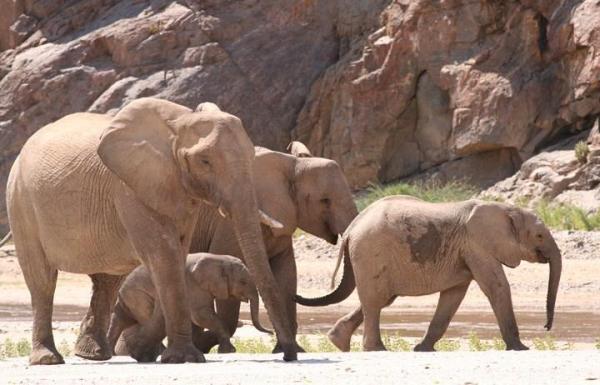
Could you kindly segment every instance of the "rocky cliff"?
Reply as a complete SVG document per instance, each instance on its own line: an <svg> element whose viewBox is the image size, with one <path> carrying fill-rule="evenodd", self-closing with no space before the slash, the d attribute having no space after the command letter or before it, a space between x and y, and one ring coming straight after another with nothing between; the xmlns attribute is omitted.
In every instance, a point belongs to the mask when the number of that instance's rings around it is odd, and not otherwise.
<svg viewBox="0 0 600 385"><path fill-rule="evenodd" d="M339 160L354 187L373 181L389 181L433 168L440 169L450 177L471 177L475 183L489 184L513 174L522 162L559 138L588 128L600 111L600 3L596 0L479 0L216 0L188 1L44 0L0 0L0 199L9 169L26 138L46 123L68 113L85 110L112 113L134 98L153 95L191 106L210 99L242 119L255 143L282 150L290 139L304 140L313 153ZM4 212L0 211L0 225L6 222Z"/></svg>

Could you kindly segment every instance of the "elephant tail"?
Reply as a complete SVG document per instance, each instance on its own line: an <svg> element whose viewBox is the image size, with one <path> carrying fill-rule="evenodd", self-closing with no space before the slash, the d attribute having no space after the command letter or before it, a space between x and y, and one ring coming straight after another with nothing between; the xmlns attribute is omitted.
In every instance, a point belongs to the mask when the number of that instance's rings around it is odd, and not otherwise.
<svg viewBox="0 0 600 385"><path fill-rule="evenodd" d="M12 236L12 232L10 230L5 237L1 240L0 241L0 247L4 246L10 240Z"/></svg>
<svg viewBox="0 0 600 385"><path fill-rule="evenodd" d="M342 260L344 261L344 265L342 278L338 286L331 292L321 297L311 298L306 298L299 295L295 295L295 301L300 304L306 306L325 306L341 302L349 296L353 291L356 285L353 269L348 254L348 237L344 237L341 246L335 270L332 279L332 285Z"/></svg>

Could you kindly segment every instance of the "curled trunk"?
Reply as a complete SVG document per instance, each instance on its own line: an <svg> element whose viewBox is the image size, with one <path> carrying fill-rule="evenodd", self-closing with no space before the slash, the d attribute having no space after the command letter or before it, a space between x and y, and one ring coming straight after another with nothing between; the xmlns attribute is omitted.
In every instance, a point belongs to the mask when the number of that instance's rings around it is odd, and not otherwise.
<svg viewBox="0 0 600 385"><path fill-rule="evenodd" d="M344 262L343 275L339 285L331 292L321 297L311 298L307 298L297 295L295 297L295 301L301 305L314 307L319 306L325 306L341 302L349 296L353 291L355 287L355 279L352 266L348 256L348 238L344 238L340 247L339 255L334 274L334 278L337 271L342 257Z"/></svg>
<svg viewBox="0 0 600 385"><path fill-rule="evenodd" d="M562 260L560 252L556 246L556 250L552 254L549 261L549 276L546 307L547 315L547 321L545 327L548 331L552 328L555 306L562 268Z"/></svg>
<svg viewBox="0 0 600 385"><path fill-rule="evenodd" d="M250 298L250 307L251 317L252 323L255 328L260 331L269 334L274 333L270 330L262 326L259 319L259 306L258 293Z"/></svg>

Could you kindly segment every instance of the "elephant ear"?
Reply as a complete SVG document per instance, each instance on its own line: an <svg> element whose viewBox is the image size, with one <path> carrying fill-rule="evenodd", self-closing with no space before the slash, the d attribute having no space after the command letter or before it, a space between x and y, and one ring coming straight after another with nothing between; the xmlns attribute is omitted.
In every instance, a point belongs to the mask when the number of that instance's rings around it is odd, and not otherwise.
<svg viewBox="0 0 600 385"><path fill-rule="evenodd" d="M467 220L467 226L468 238L477 253L485 254L485 257L491 257L496 259L503 264L509 267L513 268L519 265L521 261L521 257L523 253L521 249L521 233L525 230L522 215L518 210L507 205L495 203L486 203L482 202L477 204L472 210Z"/></svg>
<svg viewBox="0 0 600 385"><path fill-rule="evenodd" d="M275 237L293 234L296 228L297 222L296 206L291 194L291 176L295 159L289 155L261 148L256 148L255 160L253 165L255 178L255 189L259 208L261 212L261 222L269 227L271 232ZM273 223L262 216L263 214L275 221Z"/></svg>
<svg viewBox="0 0 600 385"><path fill-rule="evenodd" d="M306 145L299 141L294 141L290 142L286 149L290 154L295 156L298 157L311 157L313 156L310 151L306 146Z"/></svg>
<svg viewBox="0 0 600 385"><path fill-rule="evenodd" d="M215 269L214 262L208 259L201 259L193 265L191 271L193 277L201 289L206 291L218 299L228 299L230 296L229 284L230 276L231 275L224 266L217 266Z"/></svg>
<svg viewBox="0 0 600 385"><path fill-rule="evenodd" d="M130 103L120 110L102 134L97 152L103 163L127 185L144 204L162 214L171 212L185 193L181 184L178 169L173 152L173 146L178 133L172 124L175 120L183 115L192 112L188 108L168 101L152 98L141 98Z"/></svg>

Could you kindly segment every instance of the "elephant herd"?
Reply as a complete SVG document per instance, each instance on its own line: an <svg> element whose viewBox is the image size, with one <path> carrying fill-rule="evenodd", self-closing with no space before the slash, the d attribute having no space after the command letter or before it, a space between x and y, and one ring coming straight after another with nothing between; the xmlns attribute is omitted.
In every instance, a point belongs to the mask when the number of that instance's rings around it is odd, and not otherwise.
<svg viewBox="0 0 600 385"><path fill-rule="evenodd" d="M116 353L128 354L139 361L186 362L204 362L203 354L218 344L220 353L236 351L229 340L237 327L241 300L250 302L253 325L266 333L258 319L258 290L268 312L277 340L274 352L283 352L284 361L296 360L302 349L296 342L296 305L321 306L340 302L357 289L361 306L335 323L328 336L337 347L347 352L351 335L364 320L364 350L385 350L379 331L379 312L398 296L413 296L441 292L438 305L426 335L414 350L428 351L441 338L473 279L478 282L492 306L508 349L527 349L520 341L511 301L510 289L501 265L515 267L522 261L550 263L547 303L547 328L551 328L561 268L561 254L548 229L532 213L509 205L475 200L452 203L427 203L411 197L400 196L384 198L358 214L350 188L337 162L313 156L300 142L291 142L287 154L253 146L239 119L210 103L201 103L195 110L161 99L143 98L130 102L114 116L91 113L73 113L40 129L25 143L10 172L6 194L8 215L19 263L31 295L33 318L31 364L57 364L65 362L55 346L52 330L52 310L58 270L89 275L94 285L89 310L82 322L75 348L77 356L94 360L106 360ZM297 276L292 237L297 227L334 244L341 238L338 266L343 262L343 277L336 289L320 298L305 298L297 295Z"/></svg>

